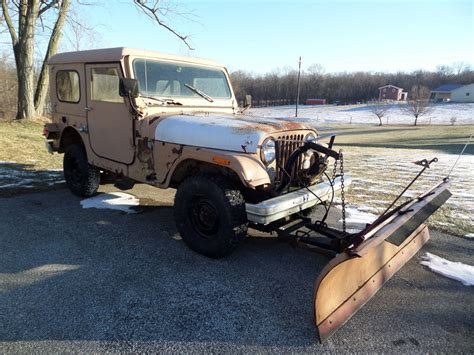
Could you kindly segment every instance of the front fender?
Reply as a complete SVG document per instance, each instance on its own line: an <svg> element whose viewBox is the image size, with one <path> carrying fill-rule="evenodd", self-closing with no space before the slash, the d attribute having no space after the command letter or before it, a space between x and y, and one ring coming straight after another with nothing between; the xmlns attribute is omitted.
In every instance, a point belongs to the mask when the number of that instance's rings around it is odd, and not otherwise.
<svg viewBox="0 0 474 355"><path fill-rule="evenodd" d="M229 169L237 175L244 186L251 188L271 183L270 179L264 164L258 159L256 154L243 154L205 149L187 147L183 147L179 158L175 160L164 182L165 187L169 186L172 179L181 164L191 161L206 163L211 164Z"/></svg>

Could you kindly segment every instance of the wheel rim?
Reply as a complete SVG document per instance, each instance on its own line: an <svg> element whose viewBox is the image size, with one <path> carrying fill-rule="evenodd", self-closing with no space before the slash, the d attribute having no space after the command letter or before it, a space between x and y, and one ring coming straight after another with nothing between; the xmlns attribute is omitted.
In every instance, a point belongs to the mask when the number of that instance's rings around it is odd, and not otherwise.
<svg viewBox="0 0 474 355"><path fill-rule="evenodd" d="M199 198L194 200L191 204L190 209L190 215L194 230L204 239L212 239L216 237L218 231L219 223L219 216L217 208L212 204L212 202L204 198Z"/></svg>

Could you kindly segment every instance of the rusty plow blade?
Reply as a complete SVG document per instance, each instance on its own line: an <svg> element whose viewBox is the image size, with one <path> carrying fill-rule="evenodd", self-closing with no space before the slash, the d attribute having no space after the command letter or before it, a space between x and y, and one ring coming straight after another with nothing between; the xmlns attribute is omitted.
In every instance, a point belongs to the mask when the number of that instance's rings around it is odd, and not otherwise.
<svg viewBox="0 0 474 355"><path fill-rule="evenodd" d="M429 239L428 227L422 223L441 206L451 195L448 189L449 181L444 181L426 193L411 200L382 219L375 222L354 238L355 242L343 252L336 255L323 269L315 284L314 301L315 320L319 333L320 340L324 341L346 322L407 262L416 254Z"/></svg>

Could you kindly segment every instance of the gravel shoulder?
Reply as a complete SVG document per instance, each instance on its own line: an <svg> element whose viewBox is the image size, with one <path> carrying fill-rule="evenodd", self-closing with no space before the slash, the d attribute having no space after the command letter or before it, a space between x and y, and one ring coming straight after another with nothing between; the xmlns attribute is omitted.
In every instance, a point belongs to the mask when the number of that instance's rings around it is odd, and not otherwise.
<svg viewBox="0 0 474 355"><path fill-rule="evenodd" d="M118 211L81 208L79 199L63 189L0 199L0 208L3 212L0 227L0 352L159 352L315 352L320 351L343 352L446 352L474 352L474 306L473 289L433 273L419 264L421 254L427 251L450 260L473 264L474 246L472 240L451 236L434 231L426 247L391 279L377 295L325 344L319 344L312 316L312 297L314 281L328 259L304 250L296 249L275 238L256 234L250 237L236 253L222 260L212 260L194 253L185 246L176 231L172 216L173 190L164 191L138 186L130 192L142 200L138 214L128 214Z"/></svg>

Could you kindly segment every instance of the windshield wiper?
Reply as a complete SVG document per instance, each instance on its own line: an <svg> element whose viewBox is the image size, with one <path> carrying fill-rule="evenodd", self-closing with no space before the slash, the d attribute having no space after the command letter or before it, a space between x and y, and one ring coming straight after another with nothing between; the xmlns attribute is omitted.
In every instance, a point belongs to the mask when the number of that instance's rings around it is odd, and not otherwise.
<svg viewBox="0 0 474 355"><path fill-rule="evenodd" d="M202 91L188 84L184 84L185 86L197 94L205 99L210 102L214 102L214 100L213 98Z"/></svg>
<svg viewBox="0 0 474 355"><path fill-rule="evenodd" d="M160 102L164 105L173 105L182 106L182 103L179 102L168 98L164 99L156 97L148 96L143 96L141 95L138 97L142 98L154 100Z"/></svg>

